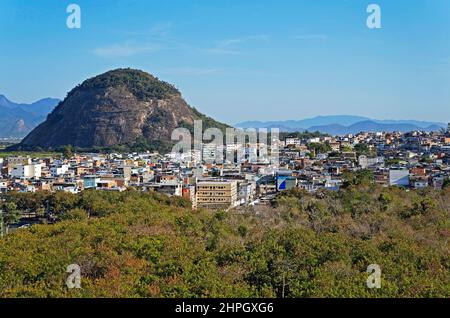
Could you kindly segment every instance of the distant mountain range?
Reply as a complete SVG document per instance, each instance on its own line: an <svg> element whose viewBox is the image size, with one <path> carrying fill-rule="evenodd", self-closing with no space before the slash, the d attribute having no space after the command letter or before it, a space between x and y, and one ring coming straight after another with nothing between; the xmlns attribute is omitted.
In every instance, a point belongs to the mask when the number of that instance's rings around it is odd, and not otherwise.
<svg viewBox="0 0 450 318"><path fill-rule="evenodd" d="M59 99L49 98L42 99L31 104L22 104L13 102L3 95L0 95L0 138L23 138L33 129L38 125L45 120L46 116L57 106L60 101Z"/></svg>
<svg viewBox="0 0 450 318"><path fill-rule="evenodd" d="M448 126L444 123L412 120L377 120L360 116L338 115L336 116L321 116L300 120L272 121L263 122L259 121L248 121L236 124L235 127L242 128L278 128L281 132L307 131L317 131L334 135L356 134L362 131L371 132L378 132L382 131L389 132L395 131L404 132L417 130L428 131L437 131Z"/></svg>
<svg viewBox="0 0 450 318"><path fill-rule="evenodd" d="M356 134L362 131L373 132L385 131L388 132L397 131L404 132L417 130L430 131L437 131L448 126L444 123L412 120L378 120L360 116L344 115L336 115L334 116L320 116L299 120L273 121L247 121L236 124L235 127L242 128L278 128L281 132L307 131L317 131L334 135ZM48 114L62 101L54 98L45 98L31 104L15 103L3 95L0 95L0 138L23 138L46 119Z"/></svg>

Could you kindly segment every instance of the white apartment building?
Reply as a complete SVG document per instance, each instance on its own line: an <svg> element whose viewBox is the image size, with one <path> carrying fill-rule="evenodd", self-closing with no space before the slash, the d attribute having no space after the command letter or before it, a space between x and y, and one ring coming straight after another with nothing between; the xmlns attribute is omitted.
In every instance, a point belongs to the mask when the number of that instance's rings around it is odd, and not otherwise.
<svg viewBox="0 0 450 318"><path fill-rule="evenodd" d="M69 170L69 165L63 164L64 165L53 166L50 168L50 172L53 177L54 177L58 176L63 175Z"/></svg>
<svg viewBox="0 0 450 318"><path fill-rule="evenodd" d="M30 164L26 165L17 165L13 166L11 172L10 172L12 177L15 178L24 178L28 179L33 178L40 178L42 173L42 165L40 164Z"/></svg>

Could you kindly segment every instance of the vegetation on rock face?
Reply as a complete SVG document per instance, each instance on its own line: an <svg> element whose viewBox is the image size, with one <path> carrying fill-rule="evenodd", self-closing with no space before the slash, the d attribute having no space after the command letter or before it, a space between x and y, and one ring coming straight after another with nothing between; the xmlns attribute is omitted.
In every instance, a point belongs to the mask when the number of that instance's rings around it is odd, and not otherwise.
<svg viewBox="0 0 450 318"><path fill-rule="evenodd" d="M351 179L340 192L319 191L316 195L297 190L282 193L276 199L272 207L261 209L257 215L252 210L224 212L192 211L188 201L154 194L129 191L123 193L87 191L79 195L61 193L7 194L5 203L13 210L30 211L43 208L61 220L54 225L38 225L15 232L0 240L0 297L283 297L408 297L450 297L450 253L449 249L450 219L450 188L439 192L430 190L408 192L395 188L384 188L365 182L365 174ZM82 289L68 289L65 284L67 276L66 269L69 264L81 265ZM382 289L367 289L367 266L378 263L382 270Z"/></svg>
<svg viewBox="0 0 450 318"><path fill-rule="evenodd" d="M204 129L207 128L216 128L222 131L225 136L226 130L226 129L231 127L229 125L218 122L212 118L205 115L200 112L194 107L193 112L196 118L196 120L201 120ZM193 132L193 128L191 131Z"/></svg>
<svg viewBox="0 0 450 318"><path fill-rule="evenodd" d="M137 97L141 100L162 99L168 98L172 95L180 95L180 93L173 85L160 80L157 78L143 71L131 69L116 69L118 70L113 70L85 81L70 92L68 95L69 96L78 90L86 90L111 87L124 86Z"/></svg>

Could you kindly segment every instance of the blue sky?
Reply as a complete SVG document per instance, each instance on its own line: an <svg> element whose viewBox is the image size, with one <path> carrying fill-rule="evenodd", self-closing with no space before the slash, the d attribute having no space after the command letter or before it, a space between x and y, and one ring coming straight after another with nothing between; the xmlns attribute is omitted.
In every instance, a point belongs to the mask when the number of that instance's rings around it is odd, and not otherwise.
<svg viewBox="0 0 450 318"><path fill-rule="evenodd" d="M28 102L48 96L62 98L72 88L85 79L113 68L129 67L142 69L176 85L189 103L208 115L231 124L246 120L270 120L299 119L319 115L351 114L383 119L410 119L450 121L450 1L445 0L209 0L1 0L0 5L0 93L17 102ZM372 3L380 4L382 11L382 29L371 30L366 27L366 7ZM73 2L81 6L82 29L75 30L66 28L66 7Z"/></svg>

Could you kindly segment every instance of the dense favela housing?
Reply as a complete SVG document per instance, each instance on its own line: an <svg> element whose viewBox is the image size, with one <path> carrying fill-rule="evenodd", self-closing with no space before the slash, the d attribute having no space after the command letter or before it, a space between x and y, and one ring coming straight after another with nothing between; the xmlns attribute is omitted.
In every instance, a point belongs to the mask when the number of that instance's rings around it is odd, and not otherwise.
<svg viewBox="0 0 450 318"><path fill-rule="evenodd" d="M427 133L418 131L406 133L364 133L335 137L320 134L316 137L295 134L289 135L279 141L279 158L276 163L269 160L250 162L244 157L239 163L226 161L205 163L202 159L211 154L211 145L203 145L203 152L192 156L188 162L177 153L162 154L156 153L102 154L96 153L88 154L58 155L34 158L27 156L6 156L0 159L1 176L0 193L15 192L60 191L76 194L89 189L101 191L124 191L128 188L162 193L168 196L183 197L191 201L193 208L228 209L250 206L258 207L268 204L280 192L297 188L313 193L321 188L336 191L342 186L344 173L364 170L373 173L373 182L385 186L395 186L407 189L417 189L431 187L438 190L449 184L450 170L450 125L446 131ZM245 154L256 152L258 145L245 144ZM29 226L32 218L17 222L16 226Z"/></svg>

